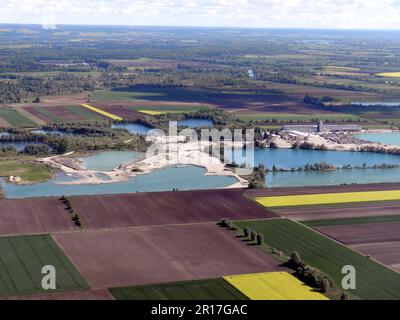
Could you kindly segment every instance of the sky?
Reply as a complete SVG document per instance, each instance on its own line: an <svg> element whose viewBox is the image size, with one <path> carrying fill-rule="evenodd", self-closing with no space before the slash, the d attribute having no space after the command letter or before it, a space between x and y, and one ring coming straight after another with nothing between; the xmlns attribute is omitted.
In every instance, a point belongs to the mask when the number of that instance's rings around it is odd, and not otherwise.
<svg viewBox="0 0 400 320"><path fill-rule="evenodd" d="M78 0L0 0L0 23L30 23L47 25L68 24L117 25L182 26L248 27L275 28L379 29L400 30L400 0Z"/></svg>

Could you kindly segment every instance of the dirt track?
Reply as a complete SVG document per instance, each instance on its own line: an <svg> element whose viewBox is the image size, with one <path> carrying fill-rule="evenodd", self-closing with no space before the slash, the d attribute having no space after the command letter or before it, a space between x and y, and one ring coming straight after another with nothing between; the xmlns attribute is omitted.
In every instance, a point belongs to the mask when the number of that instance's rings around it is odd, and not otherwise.
<svg viewBox="0 0 400 320"><path fill-rule="evenodd" d="M219 277L226 275L274 271L282 269L273 258L264 253L256 247L247 244L234 236L233 232L217 226L213 223L191 225L165 226L115 229L111 230L63 233L55 234L54 238L78 269L94 288L99 288L149 284Z"/></svg>
<svg viewBox="0 0 400 320"><path fill-rule="evenodd" d="M79 213L85 227L94 229L116 227L160 225L205 222L216 222L222 218L229 218L233 220L258 219L264 219L278 216L243 196L243 190L237 189L224 189L222 190L211 190L168 192L144 193L116 195L81 196L71 197L75 211Z"/></svg>

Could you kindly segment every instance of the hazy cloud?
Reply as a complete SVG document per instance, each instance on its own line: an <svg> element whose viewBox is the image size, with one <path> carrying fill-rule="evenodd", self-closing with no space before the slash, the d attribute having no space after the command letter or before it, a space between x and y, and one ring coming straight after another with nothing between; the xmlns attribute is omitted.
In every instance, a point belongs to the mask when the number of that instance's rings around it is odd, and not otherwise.
<svg viewBox="0 0 400 320"><path fill-rule="evenodd" d="M273 27L336 28L389 29L400 29L400 1L396 0L253 0L79 0L0 0L0 22L39 23L45 19L50 19L59 24L114 24L137 25L182 25L205 26Z"/></svg>

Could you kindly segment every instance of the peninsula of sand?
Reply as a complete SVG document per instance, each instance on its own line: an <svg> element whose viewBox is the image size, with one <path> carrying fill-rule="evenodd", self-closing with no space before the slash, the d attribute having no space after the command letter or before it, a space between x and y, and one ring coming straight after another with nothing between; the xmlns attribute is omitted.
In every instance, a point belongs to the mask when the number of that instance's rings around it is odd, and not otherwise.
<svg viewBox="0 0 400 320"><path fill-rule="evenodd" d="M60 184L76 185L83 184L97 184L121 182L142 174L147 174L154 170L174 166L184 166L191 165L204 168L208 171L204 175L229 176L236 178L237 182L227 188L246 188L248 185L248 181L242 178L225 165L221 160L210 155L205 151L211 143L207 142L184 142L185 137L167 137L167 139L160 139L153 144L152 149L147 152L145 158L134 162L122 164L113 170L109 171L102 171L90 170L81 166L79 160L71 157L74 152L70 152L63 155L39 158L38 161L63 172L68 176L74 177L74 180L56 182ZM230 147L237 148L242 148L244 143L232 143ZM107 180L103 179L106 175Z"/></svg>

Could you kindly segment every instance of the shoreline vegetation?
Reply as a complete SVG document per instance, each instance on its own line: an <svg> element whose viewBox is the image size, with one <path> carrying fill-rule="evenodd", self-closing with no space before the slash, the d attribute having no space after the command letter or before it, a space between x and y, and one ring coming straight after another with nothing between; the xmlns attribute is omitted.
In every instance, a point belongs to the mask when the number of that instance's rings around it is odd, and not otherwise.
<svg viewBox="0 0 400 320"><path fill-rule="evenodd" d="M265 174L271 172L327 171L365 169L387 169L400 168L396 165L383 163L370 166L364 164L360 166L346 165L339 167L326 163L314 163L295 168L281 168L277 166L270 168L259 166L254 169L252 175L240 177L231 170L239 166L235 164L226 165L219 159L214 159L211 155L204 152L204 148L196 146L187 140L184 136L175 138L180 140L180 154L172 157L164 153L123 165L110 171L100 171L88 170L82 167L75 155L111 150L121 150L146 151L155 141L146 141L146 137L141 134L130 133L127 129L111 127L115 122L108 120L85 120L87 121L55 123L45 125L35 130L16 128L6 130L7 134L0 136L0 143L28 142L43 143L39 145L27 145L23 150L19 151L12 147L0 147L0 156L6 160L22 156L34 156L30 160L49 169L48 171L59 170L78 179L62 183L69 184L94 184L120 182L140 174L147 174L154 170L175 165L193 165L205 168L208 175L234 176L239 182L229 187L265 188ZM260 128L255 128L255 147L260 148L292 148L316 150L349 151L400 154L400 147L387 145L360 140L347 134L318 134L299 135L302 141L282 131L265 131ZM116 123L135 123L168 132L168 121L178 121L190 119L206 119L213 122L212 129L245 129L252 125L222 110L210 109L206 109L193 112L160 114L152 116L145 115L132 121L123 120ZM46 179L27 179L16 174L2 174L5 181L18 184L39 182L51 179L53 173ZM97 177L99 173L107 176L109 180L105 181ZM15 165L23 170L23 164L15 160ZM162 139L155 143L159 145L168 142ZM199 133L201 128L193 128ZM244 144L233 146L241 148ZM178 130L185 128L179 125ZM60 134L50 134L55 132Z"/></svg>
<svg viewBox="0 0 400 320"><path fill-rule="evenodd" d="M324 162L318 163L307 163L306 165L299 167L285 168L281 168L275 165L270 168L265 169L266 172L297 172L320 171L325 171L348 170L356 170L377 169L389 169L400 168L400 165L396 164L388 164L384 163L380 164L368 165L364 162L363 165L354 165L348 164L340 166L335 166L331 164Z"/></svg>

